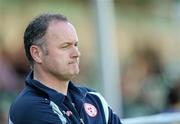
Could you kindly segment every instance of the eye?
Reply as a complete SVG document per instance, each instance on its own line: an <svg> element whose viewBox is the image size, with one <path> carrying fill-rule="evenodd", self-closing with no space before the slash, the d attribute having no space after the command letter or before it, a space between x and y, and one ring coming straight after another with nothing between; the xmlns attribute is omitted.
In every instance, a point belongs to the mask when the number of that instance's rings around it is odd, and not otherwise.
<svg viewBox="0 0 180 124"><path fill-rule="evenodd" d="M77 42L73 45L77 47L78 46L78 42Z"/></svg>
<svg viewBox="0 0 180 124"><path fill-rule="evenodd" d="M71 45L67 43L65 44L64 45L63 43L62 48L67 48Z"/></svg>

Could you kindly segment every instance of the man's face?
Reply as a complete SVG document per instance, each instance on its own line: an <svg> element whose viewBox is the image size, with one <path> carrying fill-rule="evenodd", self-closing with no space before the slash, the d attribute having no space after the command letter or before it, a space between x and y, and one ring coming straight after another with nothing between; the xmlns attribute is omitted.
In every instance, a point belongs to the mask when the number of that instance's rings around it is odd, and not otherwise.
<svg viewBox="0 0 180 124"><path fill-rule="evenodd" d="M52 21L49 26L46 33L45 37L44 37L46 41L45 41L47 45L48 54L44 54L42 58L42 66L43 70L47 72L47 73L60 79L61 80L67 80L71 79L78 74L79 74L79 59L80 53L77 45L78 41L78 39L76 31L72 24L68 23L69 22L56 21Z"/></svg>

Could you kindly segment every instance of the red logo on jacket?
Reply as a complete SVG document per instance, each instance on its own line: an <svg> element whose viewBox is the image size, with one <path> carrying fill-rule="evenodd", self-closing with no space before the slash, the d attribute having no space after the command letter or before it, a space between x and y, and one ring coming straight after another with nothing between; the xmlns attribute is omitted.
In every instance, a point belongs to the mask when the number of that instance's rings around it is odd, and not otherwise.
<svg viewBox="0 0 180 124"><path fill-rule="evenodd" d="M95 106L89 103L84 103L84 108L87 114L91 117L95 117L97 114L97 110Z"/></svg>

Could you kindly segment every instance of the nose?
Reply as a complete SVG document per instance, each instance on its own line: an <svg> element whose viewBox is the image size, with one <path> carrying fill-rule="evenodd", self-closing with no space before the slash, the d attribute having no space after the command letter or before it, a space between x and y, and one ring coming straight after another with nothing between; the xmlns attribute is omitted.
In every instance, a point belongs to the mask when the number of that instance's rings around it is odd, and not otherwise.
<svg viewBox="0 0 180 124"><path fill-rule="evenodd" d="M80 57L81 54L77 46L74 46L72 52L71 56L72 58L76 58Z"/></svg>

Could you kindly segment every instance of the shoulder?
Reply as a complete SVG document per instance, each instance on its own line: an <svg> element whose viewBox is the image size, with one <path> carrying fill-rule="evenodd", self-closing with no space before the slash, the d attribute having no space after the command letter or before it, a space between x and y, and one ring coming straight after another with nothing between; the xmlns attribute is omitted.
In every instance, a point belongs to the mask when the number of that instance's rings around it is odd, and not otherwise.
<svg viewBox="0 0 180 124"><path fill-rule="evenodd" d="M27 108L34 106L32 105L45 104L50 104L47 102L48 101L44 99L46 98L42 96L44 95L41 95L35 92L34 91L27 88L25 88L25 89L21 91L19 95L17 96L15 100L11 106L11 108L16 109L14 110L19 109L23 109L21 110L25 109L29 109Z"/></svg>
<svg viewBox="0 0 180 124"><path fill-rule="evenodd" d="M100 106L102 107L99 107L103 109L98 110L104 113L104 115L106 123L117 124L121 124L119 117L113 112L111 108L108 104L106 100L101 93L97 92L94 90L84 87L80 87L81 91L84 91L82 92L86 93L86 98L91 99L91 101L96 101L96 103Z"/></svg>
<svg viewBox="0 0 180 124"><path fill-rule="evenodd" d="M47 99L41 96L40 96L33 92L31 92L26 89L22 91L11 106L10 108L9 117L11 118L9 118L14 124L18 123L19 124L27 123L28 124L33 123L37 123L41 124L42 123L46 124L47 121L50 122L52 119L57 120L58 116L54 114L50 105L50 101ZM44 119L45 119L47 120L43 120Z"/></svg>
<svg viewBox="0 0 180 124"><path fill-rule="evenodd" d="M95 92L96 92L96 91L87 87L77 86L80 90L82 93Z"/></svg>
<svg viewBox="0 0 180 124"><path fill-rule="evenodd" d="M106 105L108 105L106 101L102 95L102 94L92 89L86 87L78 86L78 87L82 94L83 94L87 97L90 96L94 98L92 99L99 99L102 103L106 103Z"/></svg>
<svg viewBox="0 0 180 124"><path fill-rule="evenodd" d="M79 87L79 88L81 91L83 93L87 96L88 95L98 99L100 99L101 102L103 102L107 103L105 99L102 94L92 89L85 87ZM106 105L107 105L107 104L106 103Z"/></svg>

